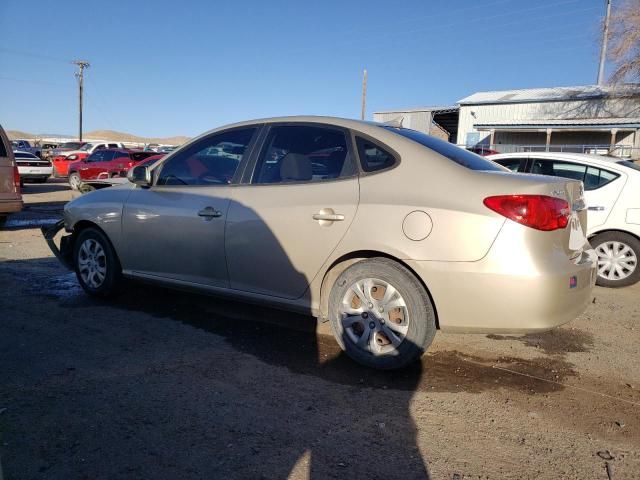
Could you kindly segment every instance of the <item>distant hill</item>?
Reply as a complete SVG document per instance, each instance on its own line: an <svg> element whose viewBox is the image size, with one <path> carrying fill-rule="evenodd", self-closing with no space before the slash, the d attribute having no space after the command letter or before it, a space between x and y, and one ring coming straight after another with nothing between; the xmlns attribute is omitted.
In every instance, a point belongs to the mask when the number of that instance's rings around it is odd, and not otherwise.
<svg viewBox="0 0 640 480"><path fill-rule="evenodd" d="M191 137L184 136L164 137L166 138L158 137L142 137L127 133L108 130L96 130L83 134L88 138L93 138L111 141L118 141L144 143L155 143L176 145L180 145L188 141Z"/></svg>
<svg viewBox="0 0 640 480"><path fill-rule="evenodd" d="M176 145L181 145L190 139L190 137L184 136L177 136L164 138L160 137L142 137L127 133L108 130L95 130L83 134L83 137L89 139L98 139L108 141L118 141L140 143L154 143ZM10 139L30 139L46 137L61 138L73 138L67 135L51 134L34 134L21 131L9 130L6 133Z"/></svg>

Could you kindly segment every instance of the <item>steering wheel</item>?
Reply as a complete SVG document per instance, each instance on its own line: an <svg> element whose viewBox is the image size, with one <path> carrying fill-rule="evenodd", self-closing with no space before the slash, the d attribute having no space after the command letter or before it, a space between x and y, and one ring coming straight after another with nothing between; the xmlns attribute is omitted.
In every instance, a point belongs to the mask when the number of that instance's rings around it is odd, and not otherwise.
<svg viewBox="0 0 640 480"><path fill-rule="evenodd" d="M202 184L227 184L231 182L224 176L220 174L216 174L211 172L205 172L197 177L198 182Z"/></svg>

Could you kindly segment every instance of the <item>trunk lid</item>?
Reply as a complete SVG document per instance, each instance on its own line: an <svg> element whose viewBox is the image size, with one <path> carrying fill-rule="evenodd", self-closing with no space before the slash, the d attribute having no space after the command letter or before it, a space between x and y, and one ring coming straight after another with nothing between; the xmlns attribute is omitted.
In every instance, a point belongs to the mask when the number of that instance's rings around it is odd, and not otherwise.
<svg viewBox="0 0 640 480"><path fill-rule="evenodd" d="M493 195L543 195L564 200L568 203L570 211L568 224L565 228L549 231L540 231L541 234L545 235L570 258L575 258L582 254L584 250L590 248L587 239L587 212L582 181L538 175L501 172L485 171L480 174L488 183L486 191Z"/></svg>

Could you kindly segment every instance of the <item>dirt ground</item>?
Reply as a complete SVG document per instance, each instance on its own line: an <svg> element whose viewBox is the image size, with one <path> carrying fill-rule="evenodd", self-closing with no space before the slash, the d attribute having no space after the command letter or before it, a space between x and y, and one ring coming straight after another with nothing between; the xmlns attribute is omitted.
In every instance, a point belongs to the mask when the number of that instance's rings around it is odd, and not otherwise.
<svg viewBox="0 0 640 480"><path fill-rule="evenodd" d="M12 218L0 237L0 456L5 479L164 479L187 478L261 479L390 478L479 479L625 479L640 478L640 285L619 290L595 289L595 300L581 317L558 329L544 334L517 336L439 334L423 361L404 371L389 373L366 370L342 355L324 323L318 326L312 318L133 283L115 300L104 302L85 297L74 277L52 257L36 226L54 220L71 194L62 182L25 186L26 211Z"/></svg>

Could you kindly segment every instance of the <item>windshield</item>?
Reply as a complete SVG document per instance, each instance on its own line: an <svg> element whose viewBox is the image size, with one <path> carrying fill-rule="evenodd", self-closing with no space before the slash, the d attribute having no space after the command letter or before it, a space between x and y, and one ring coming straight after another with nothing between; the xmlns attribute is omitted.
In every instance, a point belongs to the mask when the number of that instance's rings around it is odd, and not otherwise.
<svg viewBox="0 0 640 480"><path fill-rule="evenodd" d="M61 145L60 148L73 149L78 149L82 144L79 142L66 142Z"/></svg>
<svg viewBox="0 0 640 480"><path fill-rule="evenodd" d="M87 151L91 149L94 145L95 144L87 143L78 150L83 151Z"/></svg>
<svg viewBox="0 0 640 480"><path fill-rule="evenodd" d="M493 171L505 171L505 168L481 156L450 143L411 129L386 126L381 126L385 129L412 140L442 155L460 165L472 170Z"/></svg>

